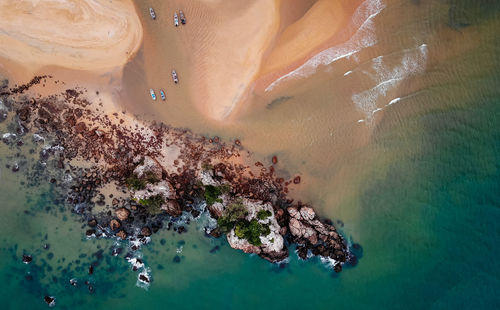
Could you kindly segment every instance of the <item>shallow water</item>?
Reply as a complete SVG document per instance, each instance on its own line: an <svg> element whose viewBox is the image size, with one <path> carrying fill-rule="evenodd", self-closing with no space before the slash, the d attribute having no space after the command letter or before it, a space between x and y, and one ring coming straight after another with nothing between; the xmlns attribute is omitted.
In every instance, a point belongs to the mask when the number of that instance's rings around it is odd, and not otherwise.
<svg viewBox="0 0 500 310"><path fill-rule="evenodd" d="M498 244L500 209L500 41L498 37L500 5L490 1L416 1L386 1L384 10L373 20L376 44L350 57L319 67L314 75L283 84L270 93L256 94L237 118L229 124L215 124L198 115L188 95L181 88L178 99L184 103L169 110L155 110L165 122L191 128L197 132L232 139L238 136L259 160L278 153L282 173L302 173L304 182L294 195L312 203L323 215L343 221L343 234L362 245L359 264L336 275L318 261L301 262L292 254L289 264L281 269L262 260L230 249L225 241L207 239L192 222L186 234L178 235L166 230L153 236L151 244L141 250L154 280L148 291L136 286L137 275L123 258L106 255L90 277L87 271L100 247L106 254L114 244L111 240L86 240L80 219L55 199L54 189L46 182L36 187L22 186L28 164L15 174L4 166L15 161L17 150L0 143L0 191L2 215L0 219L0 277L5 309L47 308L42 299L46 293L57 297L57 308L88 309L155 307L199 308L255 308L296 309L300 308L469 309L499 309L500 268ZM71 287L68 280L74 277L94 283L95 292L91 295L85 286ZM34 262L25 266L20 259L24 251L33 254ZM139 62L128 67L138 80L143 69ZM30 158L26 151L31 146L23 146L21 153ZM181 259L179 264L172 261L177 254ZM4 124L0 124L0 133L6 132ZM24 279L29 271L34 280ZM46 243L51 245L47 251L41 247ZM209 253L217 245L221 250Z"/></svg>

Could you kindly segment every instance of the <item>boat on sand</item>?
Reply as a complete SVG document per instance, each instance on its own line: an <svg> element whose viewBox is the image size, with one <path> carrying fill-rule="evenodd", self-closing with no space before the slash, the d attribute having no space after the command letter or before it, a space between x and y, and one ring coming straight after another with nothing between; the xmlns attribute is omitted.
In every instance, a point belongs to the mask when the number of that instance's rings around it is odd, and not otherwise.
<svg viewBox="0 0 500 310"><path fill-rule="evenodd" d="M180 19L180 20L183 25L186 24L186 19L182 10L179 11Z"/></svg>
<svg viewBox="0 0 500 310"><path fill-rule="evenodd" d="M172 70L172 76L174 83L178 84L177 83L179 82L177 74L175 70Z"/></svg>
<svg viewBox="0 0 500 310"><path fill-rule="evenodd" d="M174 23L175 27L178 27L179 23L177 12L175 12L174 15Z"/></svg>
<svg viewBox="0 0 500 310"><path fill-rule="evenodd" d="M156 95L153 89L150 89L150 94L153 100L156 100Z"/></svg>
<svg viewBox="0 0 500 310"><path fill-rule="evenodd" d="M154 10L153 8L149 8L149 11L152 18L154 20L156 19L156 15Z"/></svg>

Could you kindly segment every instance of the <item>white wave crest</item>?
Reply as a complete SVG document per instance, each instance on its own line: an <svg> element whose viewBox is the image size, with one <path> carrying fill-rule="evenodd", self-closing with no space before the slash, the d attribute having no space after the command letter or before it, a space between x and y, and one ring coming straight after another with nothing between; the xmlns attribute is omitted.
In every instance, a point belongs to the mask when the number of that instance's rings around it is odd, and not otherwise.
<svg viewBox="0 0 500 310"><path fill-rule="evenodd" d="M358 109L365 114L366 120L370 122L374 114L391 105L401 100L401 98L397 98L382 106L377 105L379 99L387 96L388 92L392 89L396 88L402 81L412 75L424 73L427 61L427 45L423 44L415 48L403 50L400 54L403 54L400 64L392 67L384 64L384 56L380 56L372 60L372 68L374 73L362 71L367 75L377 84L374 87L352 95L352 100ZM390 57L394 57L392 54Z"/></svg>
<svg viewBox="0 0 500 310"><path fill-rule="evenodd" d="M347 42L327 49L317 54L308 60L301 66L285 75L278 78L267 87L265 91L270 91L280 83L293 78L307 77L315 73L318 66L322 65L326 66L338 60L349 57L363 49L374 45L376 42L375 28L373 18L379 14L386 6L381 0L367 0L360 5L353 16L350 27L357 28L356 32Z"/></svg>

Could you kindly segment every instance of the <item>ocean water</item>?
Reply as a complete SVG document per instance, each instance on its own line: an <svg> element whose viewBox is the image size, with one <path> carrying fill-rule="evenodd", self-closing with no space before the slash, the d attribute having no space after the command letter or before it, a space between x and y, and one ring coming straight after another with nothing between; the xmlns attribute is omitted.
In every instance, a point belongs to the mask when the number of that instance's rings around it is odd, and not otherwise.
<svg viewBox="0 0 500 310"><path fill-rule="evenodd" d="M85 224L61 201L44 168L32 169L42 145L32 143L30 133L25 137L26 144L19 148L0 143L0 274L2 309L47 309L43 295L56 296L56 309L81 309L196 308L249 309L262 308L285 309L493 309L500 308L500 270L498 240L500 233L500 50L500 5L493 1L413 1L389 2L380 16L387 26L374 19L379 45L399 47L380 55L373 50L365 51L350 74L364 76L354 95L347 96L362 117L360 125L372 126L369 142L353 154L354 162L334 161L332 165L313 164L285 152L281 158L290 158L290 167L310 174L317 181L302 192L324 215L343 222L339 227L346 237L360 244L358 265L336 274L319 260L301 262L293 253L288 264L281 267L231 249L223 239L216 240L205 237L195 221L190 225L186 234L179 235L167 230L161 230L141 252L154 280L148 289L137 286L137 274L123 257L124 253L116 257L110 255L111 249L118 246L114 240L85 238ZM407 26L395 30L384 16L396 10L406 11ZM355 170L341 187L334 176L341 173L339 162ZM325 71L314 82L326 89L331 73ZM422 44L428 44L424 68L403 65L423 62ZM33 262L26 266L21 260L23 253L33 254ZM320 102L313 108L327 110L326 103L320 100L320 95L311 95ZM11 131L6 122L0 124L0 135ZM15 173L5 166L20 163L20 171ZM92 294L83 283L87 280L94 286ZM88 267L98 261L92 275L88 275ZM383 93L383 81L389 81L390 89ZM74 277L80 284L75 288L68 283ZM258 155L267 156L265 147L261 147ZM424 34L414 31L423 23ZM41 184L30 186L36 176ZM285 101L278 108L287 109ZM284 96L293 90L283 89ZM293 107L295 98L288 102Z"/></svg>

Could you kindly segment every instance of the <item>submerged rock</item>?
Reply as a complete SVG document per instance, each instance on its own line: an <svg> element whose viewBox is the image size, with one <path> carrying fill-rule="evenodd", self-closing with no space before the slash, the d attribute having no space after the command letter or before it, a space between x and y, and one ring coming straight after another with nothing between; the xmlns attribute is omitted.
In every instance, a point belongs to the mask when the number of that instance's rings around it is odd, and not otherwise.
<svg viewBox="0 0 500 310"><path fill-rule="evenodd" d="M23 255L23 256L22 260L24 264L30 264L32 261L32 256L30 255Z"/></svg>
<svg viewBox="0 0 500 310"><path fill-rule="evenodd" d="M45 295L44 300L47 304L50 307L54 307L56 305L55 298L56 297L50 296L46 296Z"/></svg>

